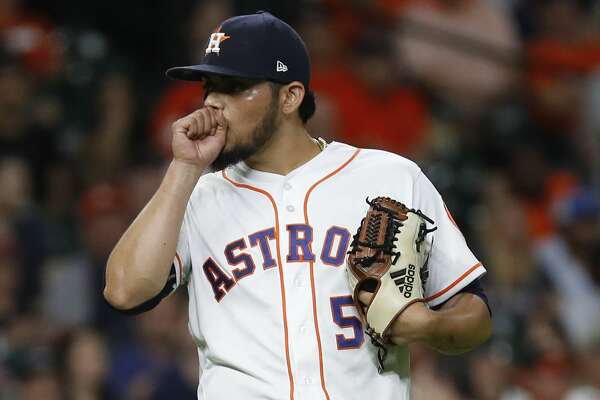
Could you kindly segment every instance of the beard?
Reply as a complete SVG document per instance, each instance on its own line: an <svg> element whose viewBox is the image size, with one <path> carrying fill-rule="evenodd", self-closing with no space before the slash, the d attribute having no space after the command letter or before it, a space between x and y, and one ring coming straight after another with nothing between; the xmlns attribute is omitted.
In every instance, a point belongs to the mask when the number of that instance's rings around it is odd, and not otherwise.
<svg viewBox="0 0 600 400"><path fill-rule="evenodd" d="M269 108L259 123L250 136L250 144L239 144L226 151L222 150L211 166L212 171L219 171L246 159L252 156L262 149L265 144L272 138L278 126L278 105L275 97L269 106Z"/></svg>

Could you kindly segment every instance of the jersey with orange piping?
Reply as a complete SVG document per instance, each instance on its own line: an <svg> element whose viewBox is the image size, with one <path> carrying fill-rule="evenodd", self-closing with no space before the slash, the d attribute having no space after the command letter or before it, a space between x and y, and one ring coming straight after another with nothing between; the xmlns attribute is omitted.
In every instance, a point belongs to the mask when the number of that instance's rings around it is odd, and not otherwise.
<svg viewBox="0 0 600 400"><path fill-rule="evenodd" d="M468 247L462 234L451 218L439 193L415 163L395 154L377 150L359 149L334 141L314 158L284 176L252 169L242 162L223 171L204 175L199 181L189 201L181 231L177 252L178 285L187 287L189 294L189 328L199 348L202 372L198 390L199 399L344 399L409 399L409 353L405 347L395 346L385 373L378 374L376 351L366 338L351 299L345 276L345 258L350 241L368 207L366 197L388 196L422 211L434 220L438 229L428 240L434 240L424 290L430 307L441 304L486 272Z"/></svg>

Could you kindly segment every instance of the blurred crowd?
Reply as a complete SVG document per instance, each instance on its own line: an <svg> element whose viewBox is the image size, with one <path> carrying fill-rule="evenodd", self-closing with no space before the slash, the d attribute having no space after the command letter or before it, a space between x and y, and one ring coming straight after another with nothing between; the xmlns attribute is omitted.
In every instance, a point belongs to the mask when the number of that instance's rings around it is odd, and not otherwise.
<svg viewBox="0 0 600 400"><path fill-rule="evenodd" d="M156 189L170 157L170 124L203 104L200 84L168 81L164 69L197 61L218 22L232 15L266 9L294 25L306 41L313 64L312 88L317 96L317 113L308 126L313 136L396 152L417 161L440 190L469 243L488 270L483 282L493 310L494 336L485 346L462 357L444 357L418 345L413 347L413 399L542 400L600 400L600 3L594 0L208 0L167 2L0 0L0 399L133 399L195 399L198 372L197 351L187 331L187 293L172 295L151 312L135 317L123 316L110 309L102 299L105 261L114 243Z"/></svg>

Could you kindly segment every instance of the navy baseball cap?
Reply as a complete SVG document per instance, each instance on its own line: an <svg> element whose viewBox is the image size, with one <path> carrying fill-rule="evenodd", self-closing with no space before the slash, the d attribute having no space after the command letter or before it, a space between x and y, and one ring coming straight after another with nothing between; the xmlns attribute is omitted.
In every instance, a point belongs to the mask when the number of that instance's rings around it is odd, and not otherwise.
<svg viewBox="0 0 600 400"><path fill-rule="evenodd" d="M281 83L288 83L294 81L298 81L304 84L306 90L308 90L310 79L310 64L308 52L304 43L299 35L291 26L267 12L261 11L254 14L237 16L227 19L210 36L204 53L201 58L199 64L172 68L167 70L166 75L171 78L182 80L199 80L207 74L212 74L266 80Z"/></svg>

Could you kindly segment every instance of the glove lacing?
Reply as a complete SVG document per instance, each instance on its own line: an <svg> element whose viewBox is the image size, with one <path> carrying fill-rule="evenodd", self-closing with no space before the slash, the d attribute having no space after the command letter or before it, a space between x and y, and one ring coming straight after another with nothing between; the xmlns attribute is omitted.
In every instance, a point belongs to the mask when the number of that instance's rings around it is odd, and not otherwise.
<svg viewBox="0 0 600 400"><path fill-rule="evenodd" d="M348 254L356 252L359 246L367 247L373 249L380 249L373 255L355 259L363 268L367 268L377 261L381 252L393 256L392 264L395 264L401 255L399 251L394 251L398 233L404 225L400 219L396 217L397 212L389 208L382 206L378 200L383 199L399 207L404 207L401 203L387 197L371 200L367 197L366 201L373 209L383 212L389 216L391 222L387 227L384 242L380 245L376 243L377 237L380 231L382 215L374 215L369 218L369 223L366 229L366 237L367 241L364 242L359 240L360 233L367 218L362 219L359 230L353 237ZM371 327L370 327L367 321L365 332L370 338L372 343L377 349L378 372L382 373L384 369L384 363L387 356L388 352L384 338ZM434 232L438 227L427 229L426 223L422 222L419 227L419 231L415 242L417 251L420 252L421 245L425 240L427 234ZM418 216L431 224L435 224L432 219L423 214L421 210L409 209L405 209L406 213L410 212Z"/></svg>

